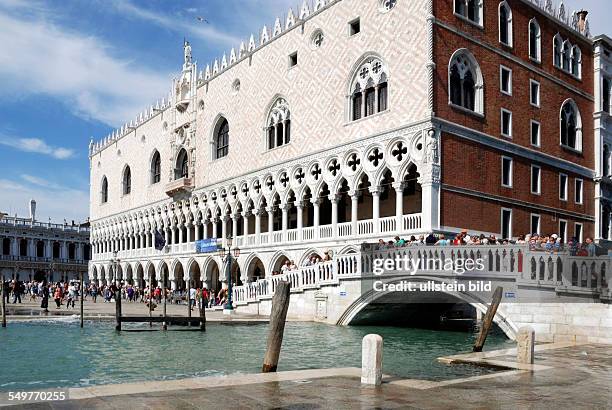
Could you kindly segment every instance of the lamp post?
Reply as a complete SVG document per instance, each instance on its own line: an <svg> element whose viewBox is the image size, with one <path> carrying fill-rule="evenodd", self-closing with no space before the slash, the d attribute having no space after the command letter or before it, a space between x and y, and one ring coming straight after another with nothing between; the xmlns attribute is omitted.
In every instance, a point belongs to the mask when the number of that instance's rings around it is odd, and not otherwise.
<svg viewBox="0 0 612 410"><path fill-rule="evenodd" d="M118 278L118 265L119 265L121 261L117 256L117 250L113 250L113 257L110 261L113 267L114 275L117 286L121 286L120 285Z"/></svg>
<svg viewBox="0 0 612 410"><path fill-rule="evenodd" d="M229 235L226 240L227 246L227 251L222 245L219 251L219 255L223 261L225 258L226 266L226 278L228 285L228 297L227 302L224 307L224 312L230 313L233 311L232 296L232 282L231 273L232 265L234 258L238 258L240 253L240 249L236 246L232 251L232 243L233 239L231 235Z"/></svg>

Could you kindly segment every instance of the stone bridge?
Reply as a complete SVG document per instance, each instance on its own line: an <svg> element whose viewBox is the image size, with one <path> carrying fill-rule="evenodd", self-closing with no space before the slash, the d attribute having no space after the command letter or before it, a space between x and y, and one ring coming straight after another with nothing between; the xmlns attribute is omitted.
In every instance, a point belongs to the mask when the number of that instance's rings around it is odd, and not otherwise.
<svg viewBox="0 0 612 410"><path fill-rule="evenodd" d="M503 298L494 321L513 340L519 327L529 325L535 328L538 341L583 341L612 343L612 294L608 284L612 271L612 259L608 256L579 257L563 252L553 254L529 249L527 245L487 246L413 246L379 250L374 246L364 245L358 252L334 256L333 260L299 268L279 275L270 276L233 289L234 304L238 312L256 313L266 315L270 313L272 296L279 281L289 281L291 285L291 300L288 314L290 318L319 321L338 325L361 324L391 324L409 317L425 317L440 313L439 307L451 304L471 308L478 316L486 311L493 292L498 285L504 287ZM470 289L470 285L486 285L486 289ZM480 265L468 261L479 261Z"/></svg>

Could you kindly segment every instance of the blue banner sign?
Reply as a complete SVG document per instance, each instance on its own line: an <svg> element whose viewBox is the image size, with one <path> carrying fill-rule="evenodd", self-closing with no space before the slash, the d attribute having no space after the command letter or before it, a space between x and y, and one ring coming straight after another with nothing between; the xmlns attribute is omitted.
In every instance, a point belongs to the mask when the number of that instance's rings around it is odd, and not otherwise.
<svg viewBox="0 0 612 410"><path fill-rule="evenodd" d="M211 238L207 239L199 240L195 242L196 248L196 253L209 253L218 251L219 247L217 238Z"/></svg>

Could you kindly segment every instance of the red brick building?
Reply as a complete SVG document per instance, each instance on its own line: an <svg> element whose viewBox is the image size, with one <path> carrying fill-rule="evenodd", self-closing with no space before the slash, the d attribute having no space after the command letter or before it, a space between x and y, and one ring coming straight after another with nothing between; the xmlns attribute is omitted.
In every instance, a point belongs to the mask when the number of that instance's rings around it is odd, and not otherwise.
<svg viewBox="0 0 612 410"><path fill-rule="evenodd" d="M434 0L433 5L434 100L433 109L442 126L441 157L440 229L452 231L459 227L477 231L499 233L508 237L530 232L560 233L563 238L592 236L594 232L594 169L593 114L594 110L593 47L585 20L586 14L581 12L564 19L562 10L555 10L552 15L526 0L483 0Z"/></svg>

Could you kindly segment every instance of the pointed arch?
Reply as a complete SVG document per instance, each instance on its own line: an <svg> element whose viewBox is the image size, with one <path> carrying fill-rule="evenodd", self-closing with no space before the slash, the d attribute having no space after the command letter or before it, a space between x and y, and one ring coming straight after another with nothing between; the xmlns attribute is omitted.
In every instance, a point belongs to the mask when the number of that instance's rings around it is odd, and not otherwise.
<svg viewBox="0 0 612 410"><path fill-rule="evenodd" d="M514 46L513 45L513 34L512 15L512 11L509 5L506 0L499 3L498 12L498 16L499 42L510 47Z"/></svg>
<svg viewBox="0 0 612 410"><path fill-rule="evenodd" d="M357 64L353 66L352 74L350 78L347 95L349 96L348 103L348 116L350 121L355 121L387 110L388 106L389 92L388 82L390 76L390 72L388 67L380 55L373 53L366 53L359 59Z"/></svg>
<svg viewBox="0 0 612 410"><path fill-rule="evenodd" d="M230 131L229 127L229 123L224 115L219 114L216 119L214 123L212 138L211 137L213 151L212 156L213 159L220 159L227 156L229 152L229 135Z"/></svg>
<svg viewBox="0 0 612 410"><path fill-rule="evenodd" d="M132 179L130 166L126 164L123 171L122 176L122 192L124 196L129 194L131 193L132 185Z"/></svg>
<svg viewBox="0 0 612 410"><path fill-rule="evenodd" d="M181 148L178 153L175 160L174 179L177 180L183 178L189 178L189 156L185 148Z"/></svg>
<svg viewBox="0 0 612 410"><path fill-rule="evenodd" d="M560 116L560 145L579 151L582 151L582 125L581 116L577 105L572 99L568 99L561 105Z"/></svg>
<svg viewBox="0 0 612 410"><path fill-rule="evenodd" d="M106 176L102 176L101 187L101 194L100 192L101 198L101 203L103 204L108 202L108 181Z"/></svg>
<svg viewBox="0 0 612 410"><path fill-rule="evenodd" d="M289 105L287 99L277 94L267 109L265 126L264 124L266 143L268 149L273 149L290 143L291 137L291 115Z"/></svg>
<svg viewBox="0 0 612 410"><path fill-rule="evenodd" d="M533 60L537 62L541 62L541 29L538 22L537 22L536 18L532 18L529 23L529 57Z"/></svg>
<svg viewBox="0 0 612 410"><path fill-rule="evenodd" d="M161 156L159 152L155 148L151 154L150 165L150 184L155 184L161 182Z"/></svg>
<svg viewBox="0 0 612 410"><path fill-rule="evenodd" d="M484 97L483 93L484 83L482 72L478 63L474 56L468 49L463 48L455 51L449 60L448 76L449 104L454 106L474 112L480 115L484 115Z"/></svg>

